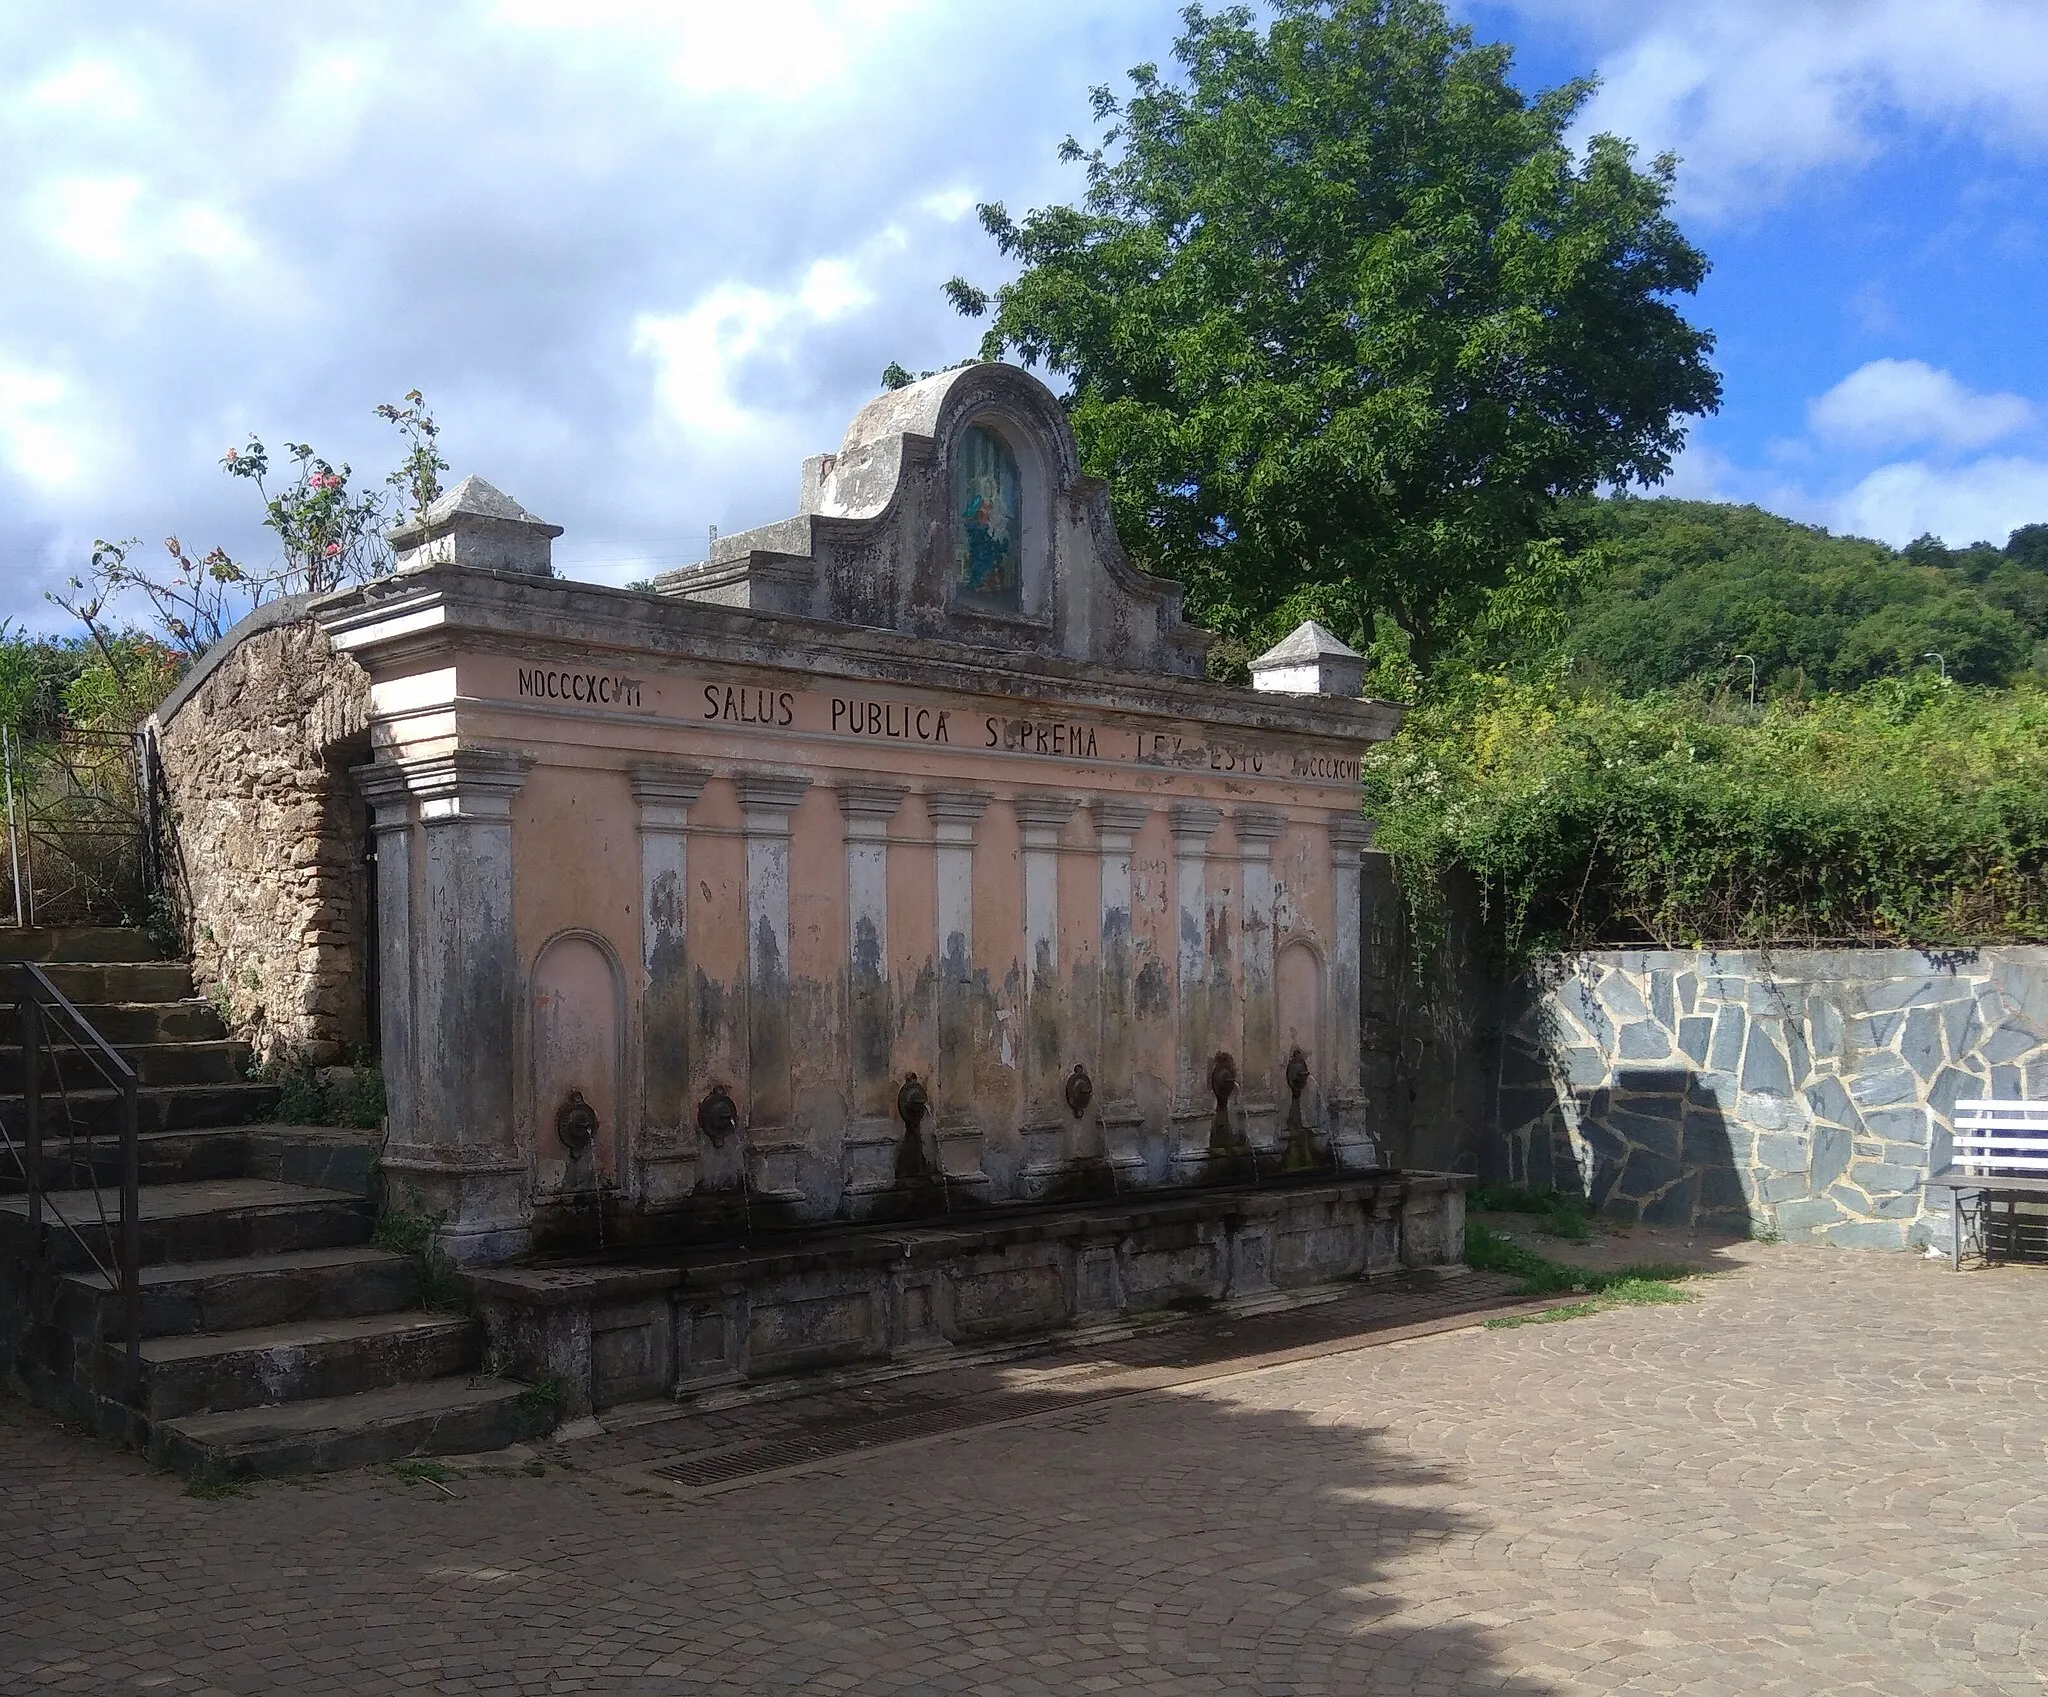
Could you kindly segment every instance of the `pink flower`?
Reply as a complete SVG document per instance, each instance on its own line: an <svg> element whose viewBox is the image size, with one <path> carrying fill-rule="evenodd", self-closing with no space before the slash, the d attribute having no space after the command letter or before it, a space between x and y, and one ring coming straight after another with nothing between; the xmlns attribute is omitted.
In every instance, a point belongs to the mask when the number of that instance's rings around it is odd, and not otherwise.
<svg viewBox="0 0 2048 1697"><path fill-rule="evenodd" d="M325 556L331 558L338 556L341 551L341 546L339 542L331 541L326 546L324 550Z"/></svg>

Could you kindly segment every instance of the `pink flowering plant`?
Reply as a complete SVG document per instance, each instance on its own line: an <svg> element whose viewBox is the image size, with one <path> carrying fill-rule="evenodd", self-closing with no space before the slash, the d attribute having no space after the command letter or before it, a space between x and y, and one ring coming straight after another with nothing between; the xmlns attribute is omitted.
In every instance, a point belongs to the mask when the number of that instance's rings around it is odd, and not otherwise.
<svg viewBox="0 0 2048 1697"><path fill-rule="evenodd" d="M271 575L270 594L322 593L383 575L390 569L390 555L382 534L387 517L387 500L381 491L355 492L350 487L351 468L346 462L337 468L304 443L284 443L295 470L289 482L274 494L269 486L270 458L262 439L252 434L244 448L230 450L221 461L229 474L255 483L265 502L265 524L279 539L284 559Z"/></svg>
<svg viewBox="0 0 2048 1697"><path fill-rule="evenodd" d="M449 468L437 450L438 426L416 388L399 404L380 405L375 414L396 426L407 444L401 464L384 480L397 495L352 486L352 468L345 462L337 466L303 443L284 443L291 467L290 479L273 491L270 451L257 435L222 457L227 473L254 483L264 503L264 524L277 537L281 556L267 568L246 567L218 546L194 559L175 535L163 540L169 564L152 567L134 555L135 539L95 542L88 570L48 597L80 621L118 682L135 670L120 643L145 639L117 624L117 605L148 604L154 631L150 638L174 661L170 682L225 634L236 621L257 606L282 596L324 593L387 575L394 561L382 532L394 516L418 517L441 492L439 474Z"/></svg>

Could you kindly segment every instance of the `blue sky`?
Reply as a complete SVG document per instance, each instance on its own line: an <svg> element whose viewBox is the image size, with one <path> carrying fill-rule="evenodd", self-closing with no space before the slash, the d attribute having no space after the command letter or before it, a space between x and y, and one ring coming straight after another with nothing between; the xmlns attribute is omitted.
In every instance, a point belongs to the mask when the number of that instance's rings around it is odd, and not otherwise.
<svg viewBox="0 0 2048 1697"><path fill-rule="evenodd" d="M13 0L0 11L0 617L60 625L41 598L105 535L269 557L249 488L222 475L218 457L252 430L382 473L397 450L371 408L421 386L443 422L447 455L567 528L556 557L571 573L615 582L700 556L707 524L736 529L789 511L802 455L832 445L889 360L932 366L973 347L937 289L955 271L992 283L1002 272L970 209L978 198L1024 207L1077 192L1053 148L1086 124L1086 88L1169 51L1179 0L753 0L745 7L574 0L245 8L182 0ZM1459 7L1484 37L1510 40L1529 87L1592 71L1604 80L1586 122L1681 154L1679 216L1716 267L1692 314L1718 333L1727 404L1697 428L1670 491L1740 500L1898 543L1929 529L1958 544L2048 515L2048 3L2040 0L1491 0Z"/></svg>

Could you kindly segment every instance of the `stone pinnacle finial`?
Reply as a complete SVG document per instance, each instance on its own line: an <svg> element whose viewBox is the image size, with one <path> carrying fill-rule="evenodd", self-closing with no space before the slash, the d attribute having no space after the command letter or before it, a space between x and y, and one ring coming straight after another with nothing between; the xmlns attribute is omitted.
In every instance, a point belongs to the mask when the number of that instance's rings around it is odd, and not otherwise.
<svg viewBox="0 0 2048 1697"><path fill-rule="evenodd" d="M1355 700L1362 692L1365 658L1314 620L1306 620L1278 644L1250 663L1254 690L1289 693L1337 695Z"/></svg>
<svg viewBox="0 0 2048 1697"><path fill-rule="evenodd" d="M552 577L551 541L563 533L563 527L545 523L481 477L470 475L434 502L424 514L385 533L397 554L397 571L409 572L443 564Z"/></svg>

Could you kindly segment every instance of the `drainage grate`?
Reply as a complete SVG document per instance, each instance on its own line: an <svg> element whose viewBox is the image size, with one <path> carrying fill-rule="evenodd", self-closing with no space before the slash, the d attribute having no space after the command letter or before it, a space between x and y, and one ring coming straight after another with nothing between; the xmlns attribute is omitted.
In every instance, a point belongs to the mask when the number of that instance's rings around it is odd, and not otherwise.
<svg viewBox="0 0 2048 1697"><path fill-rule="evenodd" d="M1112 1388L1093 1392L1052 1390L985 1393L971 1397L925 1399L858 1416L823 1422L795 1435L714 1453L684 1457L649 1470L654 1478L701 1489L767 1472L916 1438L951 1433L1131 1394L1129 1389Z"/></svg>

